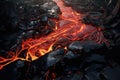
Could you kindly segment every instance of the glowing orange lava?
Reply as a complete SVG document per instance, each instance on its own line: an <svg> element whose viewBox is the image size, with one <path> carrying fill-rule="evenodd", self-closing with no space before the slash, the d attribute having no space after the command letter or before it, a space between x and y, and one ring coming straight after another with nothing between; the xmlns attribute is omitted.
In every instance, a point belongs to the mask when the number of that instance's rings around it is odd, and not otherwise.
<svg viewBox="0 0 120 80"><path fill-rule="evenodd" d="M11 58L5 59L7 58L0 57L0 69L1 69L5 66L16 60L21 59L21 60L25 60L29 61L29 56L31 56L31 59L34 60L35 60L49 52L53 50L53 46L56 45L60 45L64 48L66 48L67 45L72 42L78 40L93 40L97 42L98 43L102 43L106 42L106 40L103 35L100 28L90 25L83 24L80 20L81 18L81 14L80 14L75 11L70 7L66 7L62 1L60 0L52 0L55 1L60 8L60 9L62 13L60 16L60 21L59 19L56 23L56 26L54 31L48 35L43 37L41 37L38 39L29 39L25 41L23 41L21 50L19 51L14 52L15 55ZM24 50L26 49L28 50L26 54L26 58L21 58L17 56L20 55L23 50Z"/></svg>

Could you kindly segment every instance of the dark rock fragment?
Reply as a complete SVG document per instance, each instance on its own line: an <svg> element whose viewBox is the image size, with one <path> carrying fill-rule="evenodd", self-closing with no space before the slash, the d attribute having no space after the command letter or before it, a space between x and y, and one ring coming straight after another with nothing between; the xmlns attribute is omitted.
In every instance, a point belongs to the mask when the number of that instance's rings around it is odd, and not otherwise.
<svg viewBox="0 0 120 80"><path fill-rule="evenodd" d="M75 58L80 57L80 54L76 54L71 51L68 51L64 56L64 58L70 59L74 59Z"/></svg>
<svg viewBox="0 0 120 80"><path fill-rule="evenodd" d="M85 60L87 60L87 62L105 62L105 57L99 54L93 54Z"/></svg>
<svg viewBox="0 0 120 80"><path fill-rule="evenodd" d="M78 41L76 41L72 43L68 46L68 49L76 51L75 50L83 51L84 50L86 52L90 52L91 50L100 49L98 48L102 47L102 45L95 43L97 42L91 41L83 41L85 42L81 41L82 42Z"/></svg>
<svg viewBox="0 0 120 80"><path fill-rule="evenodd" d="M49 53L47 59L47 67L48 67L52 66L61 60L64 54L64 49L59 49L55 51Z"/></svg>
<svg viewBox="0 0 120 80"><path fill-rule="evenodd" d="M113 68L108 67L104 68L104 71L103 69L102 73L106 78L108 80L119 80L120 78L119 74L120 72L120 66L117 66Z"/></svg>

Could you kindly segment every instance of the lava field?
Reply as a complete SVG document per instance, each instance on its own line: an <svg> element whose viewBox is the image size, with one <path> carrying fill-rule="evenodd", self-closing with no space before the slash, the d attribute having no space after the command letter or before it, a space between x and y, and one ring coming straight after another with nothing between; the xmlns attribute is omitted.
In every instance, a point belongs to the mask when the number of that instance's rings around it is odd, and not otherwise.
<svg viewBox="0 0 120 80"><path fill-rule="evenodd" d="M120 0L2 0L0 3L0 80L120 80L120 22Z"/></svg>

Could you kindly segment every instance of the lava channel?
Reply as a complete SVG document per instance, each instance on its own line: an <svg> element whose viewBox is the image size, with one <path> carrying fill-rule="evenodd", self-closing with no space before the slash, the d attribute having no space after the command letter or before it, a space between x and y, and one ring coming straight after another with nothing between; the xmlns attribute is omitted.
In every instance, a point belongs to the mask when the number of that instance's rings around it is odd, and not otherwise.
<svg viewBox="0 0 120 80"><path fill-rule="evenodd" d="M64 48L70 43L74 41L81 40L79 41L84 40L93 40L99 44L104 43L108 42L107 41L104 37L102 32L100 28L101 27L96 26L88 25L85 24L80 21L81 17L81 14L76 12L77 11L75 11L70 7L65 6L62 0L54 0L52 1L56 2L60 9L62 13L61 15L60 13L60 18L57 22L56 20L56 26L55 30L51 33L45 36L41 37L37 39L27 39L27 40L22 42L22 47L20 51L16 50L16 52L9 52L13 54L14 54L12 58L6 58L8 59L1 57L0 58L0 69L1 69L5 66L19 59L24 60L30 61L29 60L29 56L30 56L32 61L35 60L51 51L53 51L53 47L55 47L55 45L62 46ZM21 53L22 51L26 50L27 50L26 54L26 58L22 58L18 57Z"/></svg>

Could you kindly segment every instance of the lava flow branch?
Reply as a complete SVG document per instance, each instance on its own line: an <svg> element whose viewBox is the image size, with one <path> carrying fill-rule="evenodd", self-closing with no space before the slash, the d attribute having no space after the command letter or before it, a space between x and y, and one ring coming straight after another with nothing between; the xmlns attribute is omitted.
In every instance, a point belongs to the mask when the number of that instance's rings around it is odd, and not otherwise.
<svg viewBox="0 0 120 80"><path fill-rule="evenodd" d="M6 58L0 57L0 69L1 69L5 66L13 62L14 61L19 60L17 59L25 60L29 61L29 58L30 56L32 61L37 59L42 56L51 51L53 51L53 49L59 46L62 46L60 47L64 48L69 44L74 41L79 40L93 40L99 44L104 43L106 43L107 40L105 39L101 30L100 27L89 25L87 25L83 23L80 21L81 17L81 14L76 12L77 11L75 11L70 7L65 6L62 0L54 0L52 1L56 2L60 9L62 13L61 15L60 13L60 19L56 21L54 22L56 22L56 26L55 30L51 33L45 36L41 37L37 39L27 39L27 40L22 42L22 48L20 50L16 50L16 52L8 52L14 54L12 57L13 58ZM24 54L26 54L26 58L20 58L19 55L20 55L22 51L26 50L28 51Z"/></svg>

